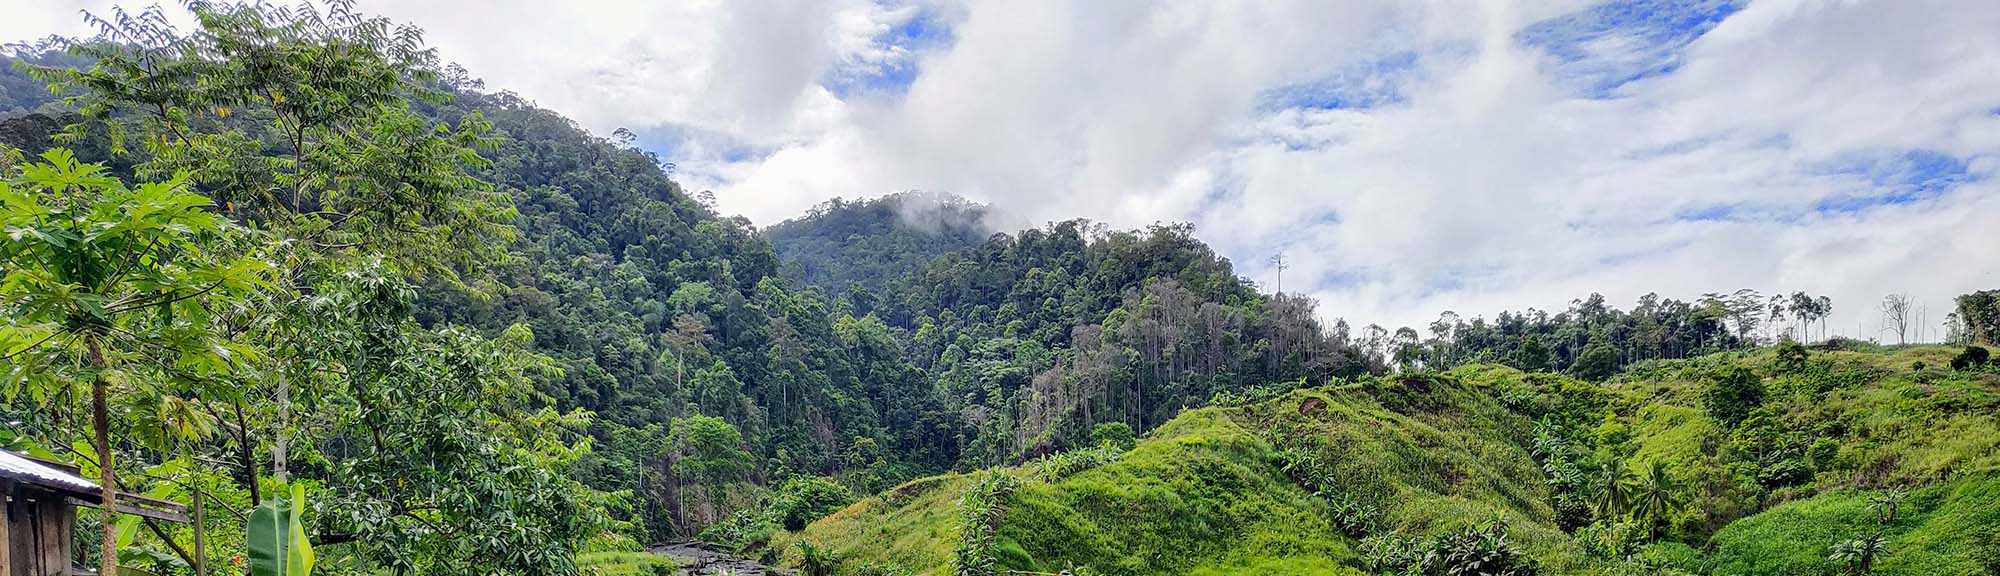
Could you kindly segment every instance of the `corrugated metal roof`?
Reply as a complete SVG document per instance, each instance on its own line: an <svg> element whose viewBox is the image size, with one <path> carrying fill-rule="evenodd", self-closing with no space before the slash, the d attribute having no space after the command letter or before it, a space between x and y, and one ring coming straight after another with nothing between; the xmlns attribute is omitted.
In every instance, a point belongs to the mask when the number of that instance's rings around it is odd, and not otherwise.
<svg viewBox="0 0 2000 576"><path fill-rule="evenodd" d="M96 494L100 490L96 484L75 474L43 464L6 450L0 450L0 477L12 479L54 489L87 494Z"/></svg>

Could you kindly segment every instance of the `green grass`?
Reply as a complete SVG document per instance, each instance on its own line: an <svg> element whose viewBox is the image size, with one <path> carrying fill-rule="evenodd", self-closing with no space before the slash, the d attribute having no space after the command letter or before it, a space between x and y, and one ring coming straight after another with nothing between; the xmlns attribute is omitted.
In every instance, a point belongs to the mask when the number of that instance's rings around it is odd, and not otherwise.
<svg viewBox="0 0 2000 576"><path fill-rule="evenodd" d="M643 552L591 552L578 555L576 562L583 573L599 576L647 576L678 573L678 568L673 561L665 556Z"/></svg>
<svg viewBox="0 0 2000 576"><path fill-rule="evenodd" d="M1973 574L1966 536L1980 526L2000 526L2000 375L1943 370L1955 347L1910 346L1813 353L1807 370L1766 379L1766 403L1787 443L1834 445L1831 457L1814 457L1809 482L1767 490L1729 453L1732 431L1710 419L1701 399L1711 372L1737 364L1768 372L1773 356L1769 349L1645 363L1602 385L1486 364L1298 391L1248 405L1190 410L1157 429L1114 462L1045 483L1030 464L1003 471L1022 479L999 531L1000 561L1010 569L1055 572L1075 565L1113 576L1359 573L1365 562L1358 543L1334 528L1329 503L1284 473L1281 452L1310 452L1323 464L1325 489L1378 505L1382 513L1376 533L1422 538L1472 524L1503 522L1515 544L1539 561L1545 574L1643 573L1646 569L1588 557L1554 522L1541 469L1529 453L1535 425L1529 414L1569 413L1594 430L1607 417L1630 432L1627 444L1612 448L1635 464L1668 462L1692 509L1674 540L1648 548L1678 566L1713 565L1712 574L1820 574L1831 567L1826 548L1874 522L1866 497L1881 486L1912 486L1882 574ZM893 567L920 574L944 574L958 533L958 501L970 479L953 474L919 480L857 503L796 533L779 534L771 546L780 563L796 563L795 545L804 539L842 554L846 570Z"/></svg>
<svg viewBox="0 0 2000 576"><path fill-rule="evenodd" d="M1325 506L1287 479L1274 463L1271 447L1216 408L1183 413L1114 463L1051 483L1027 482L1017 492L1001 533L1003 541L1019 550L1011 568L1051 572L1079 564L1112 575L1205 573L1340 574L1339 562L1356 558L1349 541L1328 523Z"/></svg>
<svg viewBox="0 0 2000 576"><path fill-rule="evenodd" d="M770 545L780 563L792 565L797 562L796 544L806 540L842 555L843 566L851 571L864 567L895 567L926 574L939 574L948 563L958 530L958 500L971 483L971 477L958 474L948 474L915 480L862 500L812 524L800 533L781 532Z"/></svg>
<svg viewBox="0 0 2000 576"><path fill-rule="evenodd" d="M1839 541L1864 536L1879 530L1888 537L1890 554L1879 562L1876 574L1888 576L1977 575L1982 573L1972 560L1969 538L1981 528L2000 527L2000 475L1987 475L1923 488L1910 494L1894 526L1881 526L1869 504L1870 491L1844 490L1788 503L1733 523L1714 535L1715 576L1762 574L1834 574L1840 566L1827 559L1828 549Z"/></svg>

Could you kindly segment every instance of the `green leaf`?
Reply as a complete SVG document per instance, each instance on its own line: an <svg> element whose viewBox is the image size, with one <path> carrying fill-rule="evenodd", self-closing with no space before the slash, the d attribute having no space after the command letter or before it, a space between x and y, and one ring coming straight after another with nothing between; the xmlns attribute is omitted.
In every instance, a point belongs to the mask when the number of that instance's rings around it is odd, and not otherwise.
<svg viewBox="0 0 2000 576"><path fill-rule="evenodd" d="M253 510L247 523L246 545L248 552L251 576L280 576L285 553L283 549L286 543L279 535L288 533L289 515L279 514L280 501L274 498L265 501Z"/></svg>
<svg viewBox="0 0 2000 576"><path fill-rule="evenodd" d="M300 511L304 506L304 488L302 484L293 484L290 506L288 559L286 567L286 576L309 576L315 562L315 556L304 529Z"/></svg>

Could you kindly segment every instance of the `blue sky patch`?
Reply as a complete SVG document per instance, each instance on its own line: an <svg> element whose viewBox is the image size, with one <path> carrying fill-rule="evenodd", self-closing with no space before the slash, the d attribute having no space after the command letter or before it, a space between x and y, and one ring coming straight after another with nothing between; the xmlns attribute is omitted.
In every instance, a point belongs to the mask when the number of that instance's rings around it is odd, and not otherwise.
<svg viewBox="0 0 2000 576"><path fill-rule="evenodd" d="M894 56L886 62L854 62L839 64L828 70L820 83L838 97L844 99L859 93L903 93L919 76L918 60L923 53L949 45L954 38L950 26L931 10L917 10L913 15L873 39L874 44L891 52Z"/></svg>
<svg viewBox="0 0 2000 576"><path fill-rule="evenodd" d="M1879 206L1905 204L1938 197L1958 186L1979 180L1979 176L1971 173L1969 160L1935 150L1915 149L1892 154L1862 155L1834 162L1819 171L1826 174L1856 177L1865 185L1864 189L1823 199L1815 205L1815 210L1822 213L1855 213Z"/></svg>
<svg viewBox="0 0 2000 576"><path fill-rule="evenodd" d="M1515 38L1525 46L1540 49L1554 58L1559 65L1558 76L1589 97L1601 99L1617 97L1619 88L1634 81L1668 74L1680 68L1685 48L1746 4L1748 0L1612 0L1584 10L1538 22L1521 30Z"/></svg>
<svg viewBox="0 0 2000 576"><path fill-rule="evenodd" d="M736 163L763 159L775 150L747 145L720 133L692 130L682 125L666 124L632 129L637 137L633 143L635 147L655 153L664 161L677 163L699 161L717 161L725 163Z"/></svg>
<svg viewBox="0 0 2000 576"><path fill-rule="evenodd" d="M1401 91L1401 80L1416 69L1419 55L1414 51L1402 51L1340 70L1315 80L1271 89L1262 94L1260 108L1266 112L1290 109L1325 110L1348 109L1366 109L1402 102L1406 97Z"/></svg>
<svg viewBox="0 0 2000 576"><path fill-rule="evenodd" d="M1679 221L1693 221L1697 222L1714 221L1725 221L1737 219L1737 207L1732 204L1718 204L1680 211L1673 218Z"/></svg>

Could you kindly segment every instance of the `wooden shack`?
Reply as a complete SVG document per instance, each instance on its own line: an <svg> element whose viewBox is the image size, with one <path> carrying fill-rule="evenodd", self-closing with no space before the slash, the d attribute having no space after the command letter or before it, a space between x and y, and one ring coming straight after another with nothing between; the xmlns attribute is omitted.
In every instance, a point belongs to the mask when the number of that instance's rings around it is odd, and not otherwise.
<svg viewBox="0 0 2000 576"><path fill-rule="evenodd" d="M77 506L97 506L102 494L97 484L80 476L75 466L38 459L0 449L0 493L5 495L5 521L0 523L0 569L0 576L66 576L87 571L74 569L72 565L74 520ZM120 494L119 512L172 522L187 523L186 508L175 503Z"/></svg>

